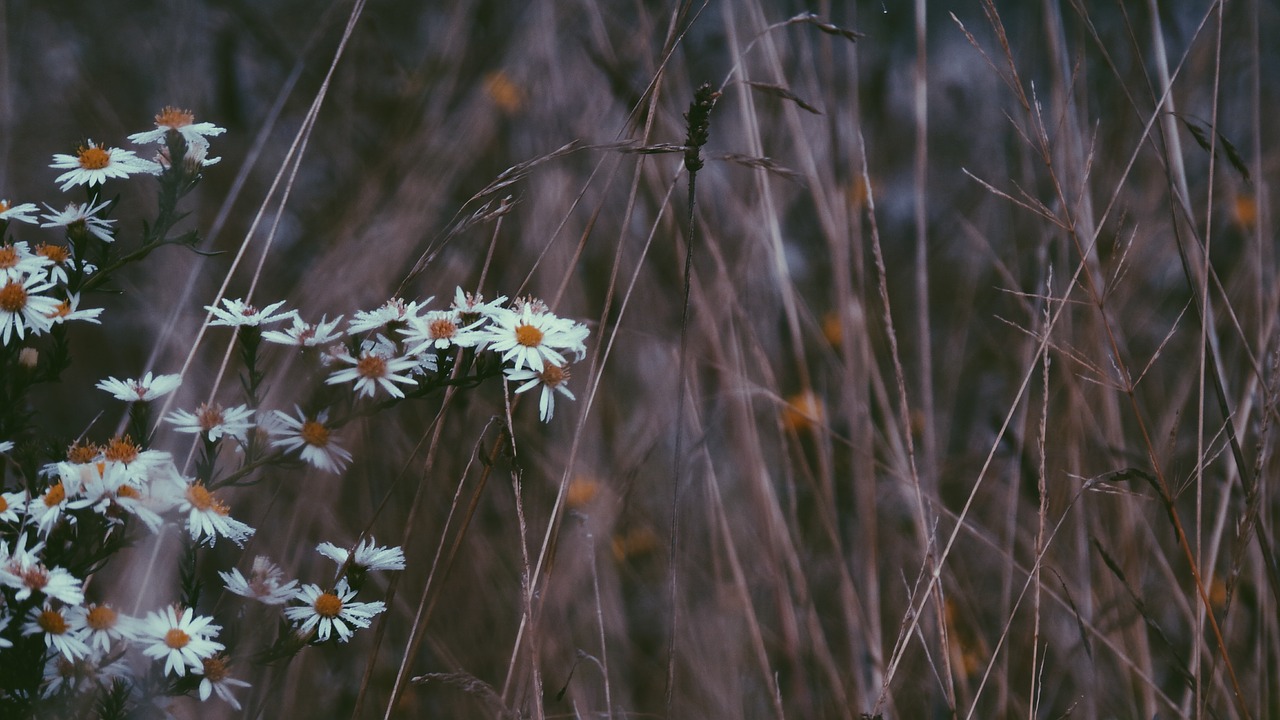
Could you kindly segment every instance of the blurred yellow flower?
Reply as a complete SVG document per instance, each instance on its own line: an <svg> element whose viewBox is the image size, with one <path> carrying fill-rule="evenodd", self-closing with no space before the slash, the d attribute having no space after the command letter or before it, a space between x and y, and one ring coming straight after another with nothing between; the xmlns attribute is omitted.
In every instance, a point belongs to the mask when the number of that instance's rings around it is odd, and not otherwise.
<svg viewBox="0 0 1280 720"><path fill-rule="evenodd" d="M1258 207L1256 197L1248 193L1243 193L1236 196L1232 204L1232 220L1243 230L1249 230L1256 226L1258 215Z"/></svg>
<svg viewBox="0 0 1280 720"><path fill-rule="evenodd" d="M615 559L619 562L623 562L628 559L646 555L655 551L660 546L660 540L656 532L650 527L646 525L633 528L627 531L615 534L612 540L612 549Z"/></svg>
<svg viewBox="0 0 1280 720"><path fill-rule="evenodd" d="M815 425L824 423L825 410L823 401L809 389L788 397L786 405L783 409L783 423L787 429L799 432L812 430Z"/></svg>
<svg viewBox="0 0 1280 720"><path fill-rule="evenodd" d="M512 114L520 110L524 101L523 91L501 70L489 73L485 79L485 89L487 93L500 110L507 114Z"/></svg>
<svg viewBox="0 0 1280 720"><path fill-rule="evenodd" d="M598 495L600 488L600 483L594 478L579 476L573 479L567 489L565 501L570 509L580 510L589 504Z"/></svg>

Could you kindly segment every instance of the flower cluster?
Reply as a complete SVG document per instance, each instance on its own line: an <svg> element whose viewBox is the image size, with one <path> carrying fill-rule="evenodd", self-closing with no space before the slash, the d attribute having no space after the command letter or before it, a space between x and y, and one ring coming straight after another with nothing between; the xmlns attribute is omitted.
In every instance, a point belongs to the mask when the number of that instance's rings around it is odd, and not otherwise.
<svg viewBox="0 0 1280 720"><path fill-rule="evenodd" d="M43 242L33 247L27 241L0 240L0 343L7 345L49 332L53 326L72 320L99 322L100 308L80 309L80 285L99 268L88 258L108 254L101 246L115 242L111 220L104 216L113 203L96 201L98 191L108 180L126 179L134 175L159 175L169 166L167 155L170 132L176 133L186 154L183 161L201 167L217 161L207 158L208 138L224 131L210 123L196 123L190 112L166 107L155 119L156 129L131 135L129 139L138 144L160 143L165 146L154 161L139 157L136 152L85 140L73 154L55 153L50 167L64 171L55 180L64 192L82 184L92 191L88 203L69 203L61 212L46 205L48 212L37 218L38 207L31 203L11 204L7 199L0 201L0 237L6 234L14 222L59 229L65 234L65 243Z"/></svg>
<svg viewBox="0 0 1280 720"><path fill-rule="evenodd" d="M574 399L567 385L569 359L580 360L585 353L586 325L553 314L541 300L521 297L505 307L506 296L489 301L458 288L449 307L431 310L431 298L421 302L393 298L376 309L356 312L348 323L345 342L330 346L323 359L334 368L325 380L328 385L351 384L357 397L399 399L436 387L442 374L457 367L457 353L492 353L500 359L506 379L519 383L516 394L540 388L540 417L547 422L553 417L555 394ZM264 340L308 349L342 339L336 330L342 318L311 325L293 315L291 331L262 333ZM299 432L301 420L282 415L280 419ZM333 466L332 456L311 460L319 467ZM307 452L306 443L295 438L291 443Z"/></svg>
<svg viewBox="0 0 1280 720"><path fill-rule="evenodd" d="M199 592L183 587L184 602L132 618L99 596L110 589L87 592L92 578L117 551L138 540L138 530L158 534L180 527L192 550L226 539L241 545L255 530L230 516L227 504L202 481L180 472L170 453L147 447L154 431L146 421L145 407L181 386L180 376L147 374L137 379L106 378L97 387L127 404L142 433L138 442L123 434L100 444L82 440L50 458L52 442L38 438L25 397L36 383L58 380L69 363L68 321L100 322L101 308L81 308L82 295L102 285L113 272L164 244L192 243L167 236L179 216L173 204L200 180L192 165L207 166L208 137L223 131L208 123L194 123L189 113L167 109L156 118L156 129L131 136L134 143L164 145L153 161L131 151L87 140L72 154L54 154L51 167L62 171L55 181L64 192L83 186L89 199L42 213L31 203L0 202L0 363L0 482L0 707L0 715L33 713L40 699L60 700L109 691L123 682L133 701L188 691L146 679L202 676L198 694L203 701L214 693L238 708L230 690L247 684L230 677L218 624L193 608ZM105 184L138 175L159 177L161 219L148 224L139 244L121 248L113 218L114 200L100 200ZM239 409L203 408L195 419L174 414L180 430L193 426L239 438L249 416ZM61 233L61 240L12 237L21 224ZM183 168L171 168L167 158L183 153ZM221 412L223 422L208 420ZM30 660L43 657L43 667Z"/></svg>
<svg viewBox="0 0 1280 720"><path fill-rule="evenodd" d="M80 295L68 288L68 267L73 257L64 245L42 244L33 249L24 241L0 242L0 343L6 345L48 332L56 325L75 320L97 323L102 309L79 309ZM24 215L12 215L10 219L35 222ZM13 209L35 208L30 204ZM86 272L85 266L80 266L80 272Z"/></svg>
<svg viewBox="0 0 1280 720"><path fill-rule="evenodd" d="M469 388L499 378L518 395L539 389L539 417L551 421L557 395L571 400L568 366L586 355L587 326L557 315L535 297L489 300L458 288L448 304L394 298L376 308L311 322L281 301L257 308L247 300L222 298L205 307L208 325L231 328L240 350L242 397L216 398L150 415L156 401L172 400L183 385L182 375L150 372L133 378L106 377L95 387L126 406L128 430L102 441L93 426L68 447L63 437L44 437L25 398L35 384L57 380L70 363L68 320L100 323L101 308L81 308L81 296L99 288L116 270L166 244L195 245L194 231L171 239L177 201L198 182L200 170L212 164L209 139L225 131L169 106L155 117L155 128L128 136L135 145L160 147L153 157L86 139L73 154L53 155L60 190L83 189L88 199L41 215L35 205L0 202L0 398L0 570L0 714L34 709L42 698L58 701L125 693L131 703L182 695L221 699L239 710L236 691L249 685L229 674L232 659L249 657L247 633L228 632L200 609L212 606L201 580L220 540L242 547L256 529L232 516L227 489L264 481L263 469L306 467L341 474L354 459L340 442L344 426L354 419L449 388ZM381 600L364 599L372 574L405 569L405 552L364 537L353 546L322 542L315 550L338 567L324 582L302 584L262 554L247 569L216 570L227 592L265 605L284 631L255 657L286 658L314 643L345 643L387 609ZM120 550L151 537L157 546L179 538L178 592L149 588L159 602L139 617L126 615L95 576ZM136 244L118 234L114 200L101 201L106 183L151 176L159 183L159 214ZM295 374L301 400L290 409L264 406L262 388L272 354L301 353L305 370ZM62 242L35 244L8 237L16 222L61 231ZM195 449L182 469L168 450L194 435ZM39 656L45 663L24 675L26 659Z"/></svg>
<svg viewBox="0 0 1280 720"><path fill-rule="evenodd" d="M285 614L294 624L299 635L308 639L312 637L318 642L325 642L335 633L339 642L346 643L354 633L354 628L367 628L372 618L385 610L385 605L382 601L363 602L354 600L367 572L405 569L404 551L397 547L379 547L371 536L350 552L331 543L322 543L316 548L319 553L336 561L343 574L331 590L322 591L320 585L310 584L302 587L292 599L300 604L285 608Z"/></svg>

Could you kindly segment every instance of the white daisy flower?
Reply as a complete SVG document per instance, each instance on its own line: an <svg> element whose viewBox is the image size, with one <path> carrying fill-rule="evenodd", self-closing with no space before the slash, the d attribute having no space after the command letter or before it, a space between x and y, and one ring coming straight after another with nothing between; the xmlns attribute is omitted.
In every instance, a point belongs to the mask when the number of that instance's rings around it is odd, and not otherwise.
<svg viewBox="0 0 1280 720"><path fill-rule="evenodd" d="M272 442L273 446L282 447L288 450L299 450L303 460L320 469L333 473L339 473L352 458L350 453L334 444L331 435L331 430L326 424L328 420L328 410L322 411L314 418L304 414L300 408L295 406L297 418L278 410L273 412L278 424L273 424L269 431L282 436Z"/></svg>
<svg viewBox="0 0 1280 720"><path fill-rule="evenodd" d="M413 369L418 366L418 361L412 358L397 357L385 347L374 346L361 351L358 359L345 352L336 359L352 366L337 371L326 380L326 384L331 385L354 381L356 394L373 397L379 385L392 397L403 398L405 393L393 383L416 385L416 380L402 373Z"/></svg>
<svg viewBox="0 0 1280 720"><path fill-rule="evenodd" d="M72 694L78 694L102 687L109 687L118 679L128 679L133 675L122 656L103 664L103 659L94 654L73 661L67 660L61 653L50 657L46 660L42 683L41 697L49 698L63 691Z"/></svg>
<svg viewBox="0 0 1280 720"><path fill-rule="evenodd" d="M486 334L486 345L494 351L502 354L503 361L514 360L514 369L518 370L525 366L540 372L547 362L562 366L568 363L560 351L571 351L580 354L586 350L583 344L586 334L586 328L570 320L558 317L549 311L538 300L526 300L519 303L517 309L504 309L496 314Z"/></svg>
<svg viewBox="0 0 1280 720"><path fill-rule="evenodd" d="M189 110L180 109L167 105L155 118L155 129L129 135L128 139L135 144L166 143L167 134L171 131L178 132L189 145L200 145L207 146L208 142L207 138L220 135L226 130L208 122L196 123L193 113Z"/></svg>
<svg viewBox="0 0 1280 720"><path fill-rule="evenodd" d="M71 661L90 655L90 649L78 633L74 632L66 614L69 610L62 608L55 608L47 603L42 606L33 607L28 614L28 622L23 625L23 636L29 636L38 634L43 635L46 647L55 650Z"/></svg>
<svg viewBox="0 0 1280 720"><path fill-rule="evenodd" d="M33 253L48 260L48 264L45 269L50 282L64 286L69 280L68 270L72 265L72 258L71 251L67 246L47 243L42 243L35 248Z"/></svg>
<svg viewBox="0 0 1280 720"><path fill-rule="evenodd" d="M405 569L405 557L401 547L376 547L374 538L368 537L356 546L351 564L352 568L364 571L401 570ZM316 547L317 552L331 559L341 567L346 563L351 554L348 549L328 542L323 542Z"/></svg>
<svg viewBox="0 0 1280 720"><path fill-rule="evenodd" d="M17 221L31 224L35 224L37 220L33 213L38 211L37 205L30 203L24 203L16 205L11 205L7 199L0 200L0 220L7 221Z"/></svg>
<svg viewBox="0 0 1280 720"><path fill-rule="evenodd" d="M151 401L168 394L178 388L181 384L181 374L154 375L148 371L143 378L120 380L110 377L97 383L95 387L111 394L118 399L127 402L144 402Z"/></svg>
<svg viewBox="0 0 1280 720"><path fill-rule="evenodd" d="M15 444L11 441L2 441L0 444L0 453L7 453L13 450Z"/></svg>
<svg viewBox="0 0 1280 720"><path fill-rule="evenodd" d="M186 151L182 160L184 169L189 174L194 174L203 168L219 163L222 157L208 157L209 146L207 142L187 143ZM167 146L161 148L157 155L158 162L167 168L170 164L168 156L169 152Z"/></svg>
<svg viewBox="0 0 1280 720"><path fill-rule="evenodd" d="M123 473L124 481L140 489L154 489L158 484L167 483L173 488L185 493L187 480L176 470L171 453L154 450L144 450L127 435L113 437L103 449L101 458L109 465L119 465L119 472ZM69 485L68 492L72 492Z"/></svg>
<svg viewBox="0 0 1280 720"><path fill-rule="evenodd" d="M489 302L484 302L483 295L464 291L461 287L457 287L451 309L458 312L463 323L468 324L492 317L503 309L501 305L507 301L507 295L500 296Z"/></svg>
<svg viewBox="0 0 1280 720"><path fill-rule="evenodd" d="M48 205L44 206L53 214L42 215L44 221L39 227L65 227L68 234L73 236L78 233L87 232L107 243L114 242L110 226L115 220L96 217L98 212L108 207L111 201L105 201L97 205L69 203L64 211L58 212Z"/></svg>
<svg viewBox="0 0 1280 720"><path fill-rule="evenodd" d="M145 655L157 660L165 659L164 675L175 674L180 677L185 676L188 669L196 673L203 672L204 660L225 649L224 645L213 640L222 627L211 624L214 618L206 616L197 617L191 608L183 609L180 616L172 605L159 612L151 612L139 625L138 634L139 640L150 643L142 650Z"/></svg>
<svg viewBox="0 0 1280 720"><path fill-rule="evenodd" d="M399 331L405 335L406 355L417 355L430 350L445 350L452 346L463 347L473 347L484 339L484 333L477 329L486 322L487 317L482 317L468 324L462 319L460 310L447 310L429 311L423 315L409 319L407 327Z"/></svg>
<svg viewBox="0 0 1280 720"><path fill-rule="evenodd" d="M27 547L27 533L23 532L14 542L12 553L0 542L0 584L20 590L15 596L15 600L24 600L31 596L33 592L42 591L47 584L48 573L44 569L40 555L44 547L44 542L38 542L30 548Z"/></svg>
<svg viewBox="0 0 1280 720"><path fill-rule="evenodd" d="M85 500L93 511L116 523L120 522L125 513L135 516L153 532L158 532L163 524L162 512L166 512L176 506L186 487L186 480L177 474L170 455L156 451L145 451L131 464L113 461L106 461L84 464L62 463L58 468L64 483L78 482ZM174 479L169 478L170 473L178 477Z"/></svg>
<svg viewBox="0 0 1280 720"><path fill-rule="evenodd" d="M206 701L214 692L236 710L240 710L241 706L232 693L232 688L246 688L251 686L249 683L230 677L226 657L220 654L203 660L202 679L199 686L199 697L202 702Z"/></svg>
<svg viewBox="0 0 1280 720"><path fill-rule="evenodd" d="M222 302L226 309L213 305L204 307L216 318L209 323L212 326L219 325L236 327L243 326L253 327L294 317L297 312L292 310L276 313L279 308L284 305L284 301L274 303L260 310L240 299L233 299L223 298Z"/></svg>
<svg viewBox="0 0 1280 720"><path fill-rule="evenodd" d="M14 599L18 601L25 600L37 592L68 605L77 605L83 601L82 582L63 567L46 567L37 556L44 546L41 542L29 549L23 548L26 536L25 532L17 541L17 550L0 567L0 584L16 589Z"/></svg>
<svg viewBox="0 0 1280 720"><path fill-rule="evenodd" d="M110 178L126 178L131 175L140 173L155 175L161 173L161 167L156 163L140 158L132 151L115 148L104 147L89 140L87 144L79 148L76 155L56 154L50 167L69 170L56 178L55 182L62 183L61 190L65 192L71 187L82 184L100 185Z"/></svg>
<svg viewBox="0 0 1280 720"><path fill-rule="evenodd" d="M202 537L207 537L208 545L212 546L218 536L226 537L242 547L245 540L256 532L252 527L229 516L229 508L200 482L195 482L190 485L184 498L178 505L178 511L188 514L187 528L194 542L202 543Z"/></svg>
<svg viewBox="0 0 1280 720"><path fill-rule="evenodd" d="M529 368L520 370L508 368L505 373L507 379L514 382L523 382L514 392L519 394L540 386L541 392L539 403L540 417L543 422L549 422L554 413L554 396L557 392L572 400L576 398L565 384L569 377L568 369L561 365L547 363L540 372Z"/></svg>
<svg viewBox="0 0 1280 720"><path fill-rule="evenodd" d="M297 592L298 580L283 581L283 572L265 556L256 556L248 579L235 568L228 572L218 572L219 576L223 579L226 589L235 594L270 605L282 605L289 601Z"/></svg>
<svg viewBox="0 0 1280 720"><path fill-rule="evenodd" d="M165 419L175 425L175 429L179 432L203 435L211 442L215 442L224 435L235 438L241 442L246 442L247 434L254 426L252 419L254 411L243 404L232 408L225 409L219 404L202 403L194 413L183 410L172 411Z"/></svg>
<svg viewBox="0 0 1280 720"><path fill-rule="evenodd" d="M339 642L345 643L354 633L354 628L368 628L373 617L385 610L384 602L353 602L356 592L350 588L346 578L342 578L333 591L323 592L314 584L305 585L294 598L304 605L285 608L285 615L296 624L299 636L309 636L313 631L320 642L327 641L332 633L336 632Z"/></svg>
<svg viewBox="0 0 1280 720"><path fill-rule="evenodd" d="M19 512L24 509L26 502L25 492L2 492L0 496L0 523L16 523L19 518ZM0 452L6 452L12 449L12 443L0 443ZM7 450L3 445L8 445Z"/></svg>
<svg viewBox="0 0 1280 720"><path fill-rule="evenodd" d="M68 321L85 321L97 324L102 324L97 318L103 312L102 308L79 309L80 295L72 292L67 299L60 302L48 317L53 324L61 324Z"/></svg>
<svg viewBox="0 0 1280 720"><path fill-rule="evenodd" d="M0 244L0 282L21 282L32 276L43 278L48 274L48 270L53 263L50 259L39 254L32 252L26 242L14 242L6 244Z"/></svg>
<svg viewBox="0 0 1280 720"><path fill-rule="evenodd" d="M83 500L73 500L68 496L67 489L60 481L49 486L44 493L29 500L26 506L27 523L35 527L38 536L47 536L67 511L87 507L88 503ZM68 517L70 521L74 523L75 517Z"/></svg>
<svg viewBox="0 0 1280 720"><path fill-rule="evenodd" d="M58 299L38 294L53 288L52 283L45 282L43 272L20 280L0 281L0 339L5 345L9 344L10 337L15 333L18 339L24 339L26 330L30 330L34 336L50 330L52 323L49 317L59 305Z"/></svg>
<svg viewBox="0 0 1280 720"><path fill-rule="evenodd" d="M133 628L137 621L121 614L109 605L95 603L87 606L78 606L70 608L67 613L68 621L91 649L105 654L110 652L113 642L129 642L137 639Z"/></svg>
<svg viewBox="0 0 1280 720"><path fill-rule="evenodd" d="M419 310L431 301L432 297L421 303L415 301L407 303L399 298L393 298L373 311L357 311L349 323L348 334L356 335L380 328L391 323L403 323L416 316Z"/></svg>
<svg viewBox="0 0 1280 720"><path fill-rule="evenodd" d="M344 333L334 332L344 317L340 316L330 322L325 316L316 324L307 323L295 314L292 319L292 327L283 331L266 331L262 332L262 338L270 342L301 347L315 347L333 342L341 337Z"/></svg>

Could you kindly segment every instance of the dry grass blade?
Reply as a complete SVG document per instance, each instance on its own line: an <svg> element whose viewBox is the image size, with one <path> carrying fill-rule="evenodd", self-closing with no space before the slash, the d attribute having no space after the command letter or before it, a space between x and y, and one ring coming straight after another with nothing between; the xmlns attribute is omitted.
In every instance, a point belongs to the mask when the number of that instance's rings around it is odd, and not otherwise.
<svg viewBox="0 0 1280 720"><path fill-rule="evenodd" d="M688 146L667 143L645 144L639 144L631 142L613 145L610 149L615 149L620 152L629 154L653 155L658 154L681 153L686 152Z"/></svg>
<svg viewBox="0 0 1280 720"><path fill-rule="evenodd" d="M719 159L754 169L758 169L803 186L803 177L800 173L782 166L771 158L765 157L754 157L745 155L729 153L718 156Z"/></svg>
<svg viewBox="0 0 1280 720"><path fill-rule="evenodd" d="M1062 587L1063 597L1068 606L1075 621L1081 644L1084 648L1087 656L1092 661L1094 656L1092 643L1080 611L1077 606L1066 582L1056 570L1049 568Z"/></svg>
<svg viewBox="0 0 1280 720"><path fill-rule="evenodd" d="M411 678L412 683L419 684L438 683L464 692L481 700L488 709L493 717L506 718L519 718L520 714L507 707L492 686L480 679L470 674L462 672L452 673L428 673Z"/></svg>
<svg viewBox="0 0 1280 720"><path fill-rule="evenodd" d="M811 12L797 15L787 20L785 24L805 24L816 28L824 33L843 38L851 42L855 42L859 39L865 37L863 33L838 26Z"/></svg>
<svg viewBox="0 0 1280 720"><path fill-rule="evenodd" d="M1173 667L1188 689L1196 687L1195 677L1181 657L1177 646L1167 635L1144 601L1130 583L1118 562L1105 549L1097 538L1091 538L1092 544L1103 560L1105 564L1126 591L1135 609L1148 627L1176 661Z"/></svg>
<svg viewBox="0 0 1280 720"><path fill-rule="evenodd" d="M812 114L821 115L822 113L819 109L807 102L787 88L781 85L754 81L745 81L745 84L755 90L770 96L775 97L792 102L802 109Z"/></svg>
<svg viewBox="0 0 1280 720"><path fill-rule="evenodd" d="M1238 150L1221 132L1214 130L1204 121L1179 112L1176 117L1181 121L1198 145L1208 153L1216 154L1218 150L1217 145L1209 138L1211 134L1216 136L1217 141L1221 143L1222 148L1229 162L1247 184L1252 184L1251 176L1247 165Z"/></svg>

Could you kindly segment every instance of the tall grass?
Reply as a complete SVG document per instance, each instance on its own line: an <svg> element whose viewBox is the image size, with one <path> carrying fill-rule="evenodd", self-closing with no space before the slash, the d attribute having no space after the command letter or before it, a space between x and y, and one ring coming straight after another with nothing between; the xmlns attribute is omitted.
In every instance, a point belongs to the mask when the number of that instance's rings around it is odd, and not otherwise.
<svg viewBox="0 0 1280 720"><path fill-rule="evenodd" d="M499 1L328 4L275 2L11 5L4 9L0 160L4 193L61 207L47 158L81 141L134 133L163 105L182 105L227 128L181 227L198 228L210 257L166 247L117 276L118 294L95 294L105 324L72 329L79 351L62 383L32 397L43 429L70 437L115 421L88 388L101 379L188 368L174 407L195 407L218 381L231 393L237 366L221 371L232 336L201 324L219 290L335 317L401 297L450 299L456 286L491 296L533 294L592 328L587 352L549 424L497 382L399 405L348 426L343 440L356 459L343 474L273 469L227 498L237 517L258 529L242 554L220 546L202 571L217 598L215 571L268 553L294 578L330 572L316 542L353 543L363 531L405 550L407 570L374 582L389 610L346 646L316 646L273 664L236 663L245 711L183 699L178 716L751 718L1280 717L1280 569L1274 564L1277 292L1273 201L1278 13L1268 3L898 2L523 3ZM685 164L686 112L702 82L718 90L693 194ZM171 570L147 543L124 552L103 586L162 584ZM271 355L263 407L301 403L298 363ZM276 628L225 595L214 613L242 635ZM149 190L120 183L121 205L149 206ZM160 433L153 442L185 458L188 436Z"/></svg>

